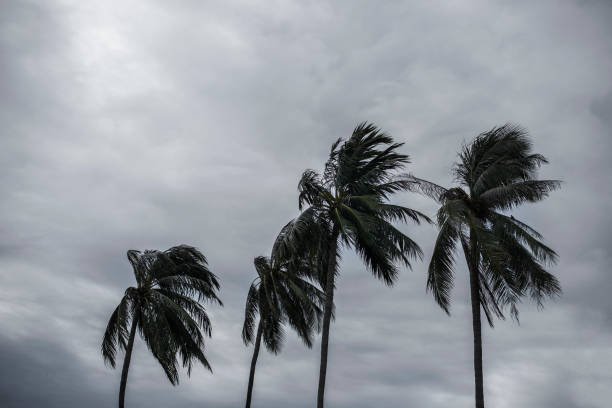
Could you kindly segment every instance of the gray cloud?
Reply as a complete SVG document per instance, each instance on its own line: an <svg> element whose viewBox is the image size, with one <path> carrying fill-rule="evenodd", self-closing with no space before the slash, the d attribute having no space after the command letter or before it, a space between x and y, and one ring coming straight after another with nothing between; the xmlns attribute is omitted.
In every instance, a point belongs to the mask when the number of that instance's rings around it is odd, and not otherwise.
<svg viewBox="0 0 612 408"><path fill-rule="evenodd" d="M0 5L0 110L2 145L0 152L0 323L1 401L10 407L114 405L120 373L104 367L98 348L107 319L123 291L134 280L124 256L126 249L164 248L184 242L201 248L222 280L225 308L210 307L215 331L206 348L215 374L199 369L173 389L142 343L137 342L128 386L129 405L234 407L243 402L251 350L241 344L240 333L244 296L253 274L252 257L268 253L280 226L297 214L296 183L303 168L321 168L332 140L347 135L359 121L371 120L403 142L413 161L408 170L448 186L452 181L448 171L462 142L495 125L513 120L529 128L537 150L551 159L541 177L564 179L564 188L542 204L518 209L514 215L537 227L562 257L555 270L564 288L564 296L541 311L527 303L522 308L521 325L507 321L485 330L485 396L495 407L605 407L610 399L612 326L610 235L612 192L610 182L612 63L610 4L604 1L557 1L498 3L465 2L454 4L361 1L256 3L248 2L44 2L8 0ZM443 314L424 290L426 259L403 273L398 285L391 290L369 276L355 256L345 252L337 298L337 319L332 328L327 398L336 407L472 406L471 328L464 268L459 268L451 318ZM307 351L291 333L280 356L261 355L253 400L256 405L308 407L314 403L318 369L318 345ZM429 257L435 235L434 228L406 226ZM406 193L396 200L433 214L434 204Z"/></svg>
<svg viewBox="0 0 612 408"><path fill-rule="evenodd" d="M59 407L85 405L96 407L107 406L112 399L104 397L103 392L92 383L92 377L84 368L74 361L74 356L54 343L31 338L24 341L19 341L3 338L1 342L2 351L0 355L2 382L0 394L4 406L9 407L40 406Z"/></svg>

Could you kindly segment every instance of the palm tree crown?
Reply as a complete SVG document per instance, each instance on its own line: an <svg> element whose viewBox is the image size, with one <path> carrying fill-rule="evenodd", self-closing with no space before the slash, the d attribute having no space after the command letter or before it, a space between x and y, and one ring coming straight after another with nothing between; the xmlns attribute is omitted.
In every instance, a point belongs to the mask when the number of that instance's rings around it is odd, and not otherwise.
<svg viewBox="0 0 612 408"><path fill-rule="evenodd" d="M205 335L211 336L211 323L204 307L199 301L210 300L223 305L217 294L219 283L217 278L208 268L206 258L196 249L190 246L180 245L164 251L148 250L143 252L132 250L127 252L128 259L132 266L137 285L127 289L119 304L110 317L102 343L102 353L106 363L115 368L117 349L126 350L126 362L122 379L122 388L124 393L128 365L136 329L174 386L179 382L177 355L181 358L183 367L190 373L194 361L200 361L208 370L212 370L203 352ZM121 396L120 407L123 402Z"/></svg>
<svg viewBox="0 0 612 408"><path fill-rule="evenodd" d="M412 185L403 174L398 173L409 161L409 156L396 152L404 143L395 143L392 137L382 132L372 124L362 123L354 129L352 136L348 140L338 139L333 145L322 175L312 170L305 170L299 183L299 209L305 211L295 220L297 229L301 223L309 226L327 229L328 234L337 234L347 247L353 247L374 275L388 285L392 285L398 277L397 261L410 267L410 259L422 258L422 251L416 243L392 224L395 220L405 222L409 220L419 223L423 220L430 222L427 216L413 209L388 203L388 199L394 193L406 190ZM318 221L313 223L313 216Z"/></svg>
<svg viewBox="0 0 612 408"><path fill-rule="evenodd" d="M450 305L450 292L453 286L454 254L457 243L461 243L468 258L473 251L478 254L477 258L470 260L479 271L479 290L482 308L490 324L493 325L493 316L504 318L503 310L508 306L513 317L518 317L517 304L524 295L528 295L540 306L545 298L561 293L559 282L544 266L556 263L557 253L542 242L542 236L535 230L506 212L523 203L543 200L552 191L560 187L560 180L537 180L537 169L547 162L546 157L531 152L532 146L526 131L518 126L507 124L480 135L471 143L463 148L453 169L456 180L460 186L448 189L421 180L413 179L421 190L438 200L441 206L438 212L438 224L440 229L429 267L427 286L440 306L448 313Z"/></svg>
<svg viewBox="0 0 612 408"><path fill-rule="evenodd" d="M247 296L242 334L243 341L247 345L253 342L257 316L262 326L264 343L269 351L276 354L281 350L284 334L283 326L286 322L295 330L300 338L308 347L312 347L313 335L319 326L322 312L319 306L323 301L324 294L308 280L307 275L308 271L302 261L296 260L279 260L262 256L257 256L254 261L255 268L258 275L251 284Z"/></svg>

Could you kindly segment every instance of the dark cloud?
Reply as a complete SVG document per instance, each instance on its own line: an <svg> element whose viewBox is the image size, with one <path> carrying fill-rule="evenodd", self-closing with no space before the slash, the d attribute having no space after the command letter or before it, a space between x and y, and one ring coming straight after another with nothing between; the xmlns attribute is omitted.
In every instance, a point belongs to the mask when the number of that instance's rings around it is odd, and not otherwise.
<svg viewBox="0 0 612 408"><path fill-rule="evenodd" d="M539 229L562 257L554 270L564 287L564 296L541 311L526 302L521 309L521 325L508 321L484 330L486 398L496 407L603 407L608 405L612 348L611 208L612 86L611 9L609 1L463 2L444 6L434 3L353 1L260 3L254 2L44 2L8 0L0 4L0 197L0 311L1 405L25 407L110 406L115 403L120 372L104 367L98 348L107 319L125 288L134 281L124 254L127 249L164 248L184 242L202 248L221 281L225 308L210 307L215 332L206 349L215 374L198 369L174 389L141 342L136 343L127 396L130 406L235 407L243 402L251 353L240 341L244 297L253 274L252 257L268 253L277 231L297 213L296 182L303 168L321 168L332 140L347 136L358 121L371 120L403 142L413 161L408 170L445 185L453 183L449 171L460 145L482 131L511 120L529 128L537 150L551 159L541 177L562 179L565 187L543 203L517 210L514 215ZM337 319L332 328L327 398L336 407L471 406L473 397L470 317L464 266L459 266L451 318L443 314L425 291L426 259L404 273L393 290L372 278L354 255L344 253L337 297ZM279 356L261 355L253 403L270 407L310 407L314 403L318 369L318 345L309 351L290 333L284 350ZM435 236L434 228L405 226L429 257ZM405 193L397 201L434 214L434 203Z"/></svg>
<svg viewBox="0 0 612 408"><path fill-rule="evenodd" d="M51 407L82 406L100 407L110 405L111 398L109 390L99 389L94 383L88 369L82 366L79 361L75 361L74 355L54 342L30 338L23 340L17 340L3 337L0 342L0 374L2 381L0 388L0 398L4 406L9 408L44 406Z"/></svg>

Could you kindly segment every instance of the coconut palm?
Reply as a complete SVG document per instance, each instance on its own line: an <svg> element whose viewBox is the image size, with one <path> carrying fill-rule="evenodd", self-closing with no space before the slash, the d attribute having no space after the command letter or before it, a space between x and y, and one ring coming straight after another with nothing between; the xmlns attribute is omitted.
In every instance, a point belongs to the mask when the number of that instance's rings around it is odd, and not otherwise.
<svg viewBox="0 0 612 408"><path fill-rule="evenodd" d="M242 337L245 345L255 343L250 371L246 402L246 407L250 408L256 364L262 339L267 349L275 355L279 352L283 343L284 331L283 327L288 323L297 333L307 347L312 347L314 331L319 329L322 312L320 306L323 302L324 296L322 292L310 282L309 278L312 268L304 257L297 257L295 253L291 258L282 257L276 244L271 257L257 256L254 261L255 269L258 275L251 284L246 300L245 317L242 333ZM283 233L288 227L284 227L281 237ZM259 315L259 323L255 323Z"/></svg>
<svg viewBox="0 0 612 408"><path fill-rule="evenodd" d="M211 323L205 309L200 302L207 300L223 305L216 293L219 288L218 279L208 268L206 259L201 252L190 246L180 245L164 251L148 250L143 252L132 250L127 251L127 257L133 269L137 285L128 288L116 309L110 317L102 343L102 352L105 362L114 368L118 349L125 350L119 396L119 407L123 408L130 360L137 330L173 385L177 385L179 380L177 353L180 357L189 376L194 361L200 361L207 369L212 370L203 352L205 335L211 337Z"/></svg>
<svg viewBox="0 0 612 408"><path fill-rule="evenodd" d="M561 185L557 180L537 180L537 169L547 161L542 155L533 153L530 139L527 132L519 126L508 124L478 135L470 144L464 146L453 169L458 186L449 189L412 177L412 189L420 191L436 199L441 205L437 214L439 231L428 270L427 288L444 311L448 313L455 265L455 250L458 243L462 247L469 271L474 343L475 397L477 408L484 408L481 331L481 309L492 328L494 318L504 318L504 311L518 319L517 305L524 296L528 296L541 306L545 298L557 295L561 290L558 280L544 268L555 262L558 254L542 242L542 235L507 212L523 203L540 201Z"/></svg>
<svg viewBox="0 0 612 408"><path fill-rule="evenodd" d="M410 267L410 260L422 257L422 251L416 243L393 225L393 221L430 221L423 213L401 206L391 204L387 201L393 193L405 190L410 184L403 175L398 173L409 161L409 157L396 151L404 144L394 142L393 138L382 132L372 124L362 123L355 128L348 140L339 139L334 143L322 174L309 169L304 172L299 183L299 208L304 211L292 222L281 247L286 246L290 249L297 242L318 246L318 256L317 269L321 285L325 291L325 300L321 346L320 374L317 401L317 408L323 408L328 351L330 323L332 316L335 277L337 273L341 246L354 249L360 256L372 274L388 285L392 285L398 277L399 263ZM305 239L295 239L301 236Z"/></svg>

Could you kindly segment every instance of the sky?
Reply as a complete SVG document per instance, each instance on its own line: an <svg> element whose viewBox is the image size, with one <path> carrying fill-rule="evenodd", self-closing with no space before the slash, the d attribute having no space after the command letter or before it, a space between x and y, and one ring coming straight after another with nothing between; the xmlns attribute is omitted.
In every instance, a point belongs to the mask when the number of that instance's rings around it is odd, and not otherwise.
<svg viewBox="0 0 612 408"><path fill-rule="evenodd" d="M279 229L297 214L297 182L304 168L321 169L333 140L349 136L358 122L371 121L405 145L401 149L412 161L405 170L448 187L454 183L450 171L462 143L495 126L512 121L530 130L535 150L550 159L539 176L563 180L563 188L541 203L521 207L512 214L539 230L561 258L551 270L560 280L564 294L541 310L527 301L521 305L520 325L509 319L483 329L485 400L495 408L605 408L612 398L612 182L612 3L604 0L482 1L187 1L30 1L2 0L0 8L0 403L5 408L111 407L116 403L121 371L104 366L100 346L107 319L134 278L125 254L128 249L163 249L185 243L201 249L221 281L224 307L208 306L214 331L205 348L214 373L198 367L173 388L140 338L136 340L128 382L126 406L230 408L244 404L252 348L244 347L240 337L246 293L254 276L253 257L268 254ZM336 320L331 326L326 405L333 408L473 407L472 331L465 263L459 261L450 317L444 314L425 290L426 270L436 233L434 225L400 227L421 245L425 255L390 288L373 278L354 254L344 248L336 296ZM258 362L253 407L314 407L320 344L308 349L290 332L282 352L277 357L263 351ZM409 193L396 195L392 201L434 215L437 207L430 200Z"/></svg>

